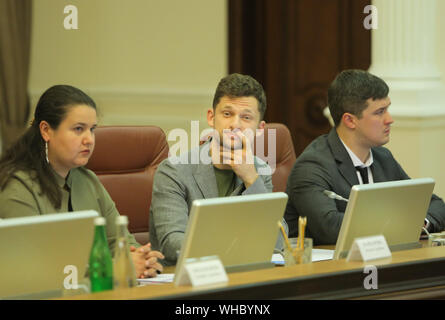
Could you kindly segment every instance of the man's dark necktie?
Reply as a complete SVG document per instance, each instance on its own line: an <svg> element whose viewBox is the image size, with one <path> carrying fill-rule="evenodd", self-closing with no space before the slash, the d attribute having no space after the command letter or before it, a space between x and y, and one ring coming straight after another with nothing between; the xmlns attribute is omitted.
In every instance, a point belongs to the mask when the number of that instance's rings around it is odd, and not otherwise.
<svg viewBox="0 0 445 320"><path fill-rule="evenodd" d="M357 166L356 169L360 174L362 179L363 184L367 184L369 183L368 176L368 172L367 167L363 167Z"/></svg>

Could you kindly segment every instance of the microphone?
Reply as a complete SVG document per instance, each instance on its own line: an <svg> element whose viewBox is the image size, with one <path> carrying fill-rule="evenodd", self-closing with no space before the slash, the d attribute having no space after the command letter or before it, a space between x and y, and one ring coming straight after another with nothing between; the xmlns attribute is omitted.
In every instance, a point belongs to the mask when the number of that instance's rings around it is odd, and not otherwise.
<svg viewBox="0 0 445 320"><path fill-rule="evenodd" d="M328 197L332 199L339 200L343 201L348 202L348 199L346 199L338 195L332 191L326 190L324 190L323 193Z"/></svg>

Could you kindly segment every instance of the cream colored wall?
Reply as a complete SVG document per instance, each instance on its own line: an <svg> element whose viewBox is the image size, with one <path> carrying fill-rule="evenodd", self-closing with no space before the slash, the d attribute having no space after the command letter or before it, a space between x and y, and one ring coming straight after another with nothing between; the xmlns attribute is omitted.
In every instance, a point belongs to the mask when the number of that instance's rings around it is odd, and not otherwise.
<svg viewBox="0 0 445 320"><path fill-rule="evenodd" d="M445 1L439 0L437 3L437 16L436 21L437 25L436 42L436 60L439 68L442 74L442 79L445 80L445 18L444 20L445 12Z"/></svg>
<svg viewBox="0 0 445 320"><path fill-rule="evenodd" d="M402 166L412 178L425 177L433 177L436 181L434 192L440 196L445 198L445 117L440 116L432 118L416 118L394 117L395 122L391 134L391 141L388 146ZM445 1L439 0L437 3L436 24L437 22L436 35L436 60L439 71L442 73L442 81L445 82L445 21L442 16L445 16ZM442 107L445 108L445 100Z"/></svg>
<svg viewBox="0 0 445 320"><path fill-rule="evenodd" d="M158 125L167 133L174 128L190 129L190 120L200 120L200 129L207 127L205 116L207 108L211 107L213 93L219 79L227 73L227 5L225 0L212 1L204 0L133 0L129 1L115 0L73 0L67 1L33 0L33 33L29 87L34 107L41 93L50 86L61 83L74 85L86 91L98 104L101 125L127 124L132 125ZM64 30L63 19L68 15L63 12L65 5L74 4L78 10L78 30Z"/></svg>
<svg viewBox="0 0 445 320"><path fill-rule="evenodd" d="M436 182L434 192L440 196L445 198L445 172L444 168L445 150L445 117L439 117L435 118L411 119L396 118L393 127L391 135L391 142L387 145L409 176L413 178L428 177L434 178Z"/></svg>

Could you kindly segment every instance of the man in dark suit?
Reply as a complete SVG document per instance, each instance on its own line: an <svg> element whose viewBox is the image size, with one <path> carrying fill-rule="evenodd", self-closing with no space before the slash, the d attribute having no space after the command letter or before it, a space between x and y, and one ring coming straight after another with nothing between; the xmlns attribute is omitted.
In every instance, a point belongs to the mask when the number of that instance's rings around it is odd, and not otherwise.
<svg viewBox="0 0 445 320"><path fill-rule="evenodd" d="M286 191L289 197L285 215L289 228L289 236L296 236L298 232L298 216L307 216L307 236L314 238L314 244L336 244L347 202L330 199L322 191L329 190L347 199L352 186L357 184L410 179L392 155L390 151L382 146L389 141L390 129L393 120L388 111L391 102L388 96L389 88L383 80L365 71L357 70L347 70L340 73L328 88L328 106L335 125L328 135L320 136L311 143L298 158L289 176ZM433 194L425 222L425 227L431 232L438 232L445 229L445 203L438 197Z"/></svg>

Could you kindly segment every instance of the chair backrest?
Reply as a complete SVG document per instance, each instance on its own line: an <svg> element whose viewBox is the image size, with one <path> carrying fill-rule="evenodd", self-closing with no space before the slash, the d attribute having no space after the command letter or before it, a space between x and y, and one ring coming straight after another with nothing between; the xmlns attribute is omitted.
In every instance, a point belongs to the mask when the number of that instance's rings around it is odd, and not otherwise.
<svg viewBox="0 0 445 320"><path fill-rule="evenodd" d="M149 211L152 195L153 176L157 167L168 155L169 149L165 134L159 127L153 126L103 126L95 129L96 142L95 149L86 167L95 172L115 203L120 215L127 215L129 219L129 231L134 235L139 243L144 244L148 243L148 231Z"/></svg>
<svg viewBox="0 0 445 320"><path fill-rule="evenodd" d="M256 138L255 147L255 155L267 162L268 162L271 167L275 166L275 170L272 176L272 181L274 186L273 191L276 192L285 192L288 177L293 166L296 160L296 156L292 139L291 134L286 125L279 123L266 123L264 133L262 136ZM276 155L275 159L268 154L269 146L269 130L274 128L276 135L276 150L275 148ZM256 146L264 142L264 155L256 150ZM274 135L270 135L271 139ZM274 159L276 163L273 163Z"/></svg>

